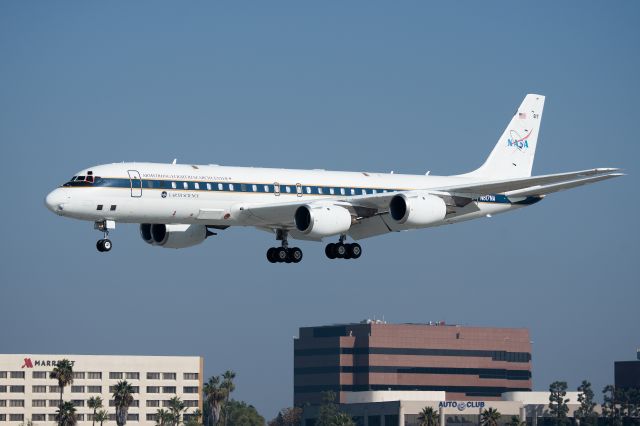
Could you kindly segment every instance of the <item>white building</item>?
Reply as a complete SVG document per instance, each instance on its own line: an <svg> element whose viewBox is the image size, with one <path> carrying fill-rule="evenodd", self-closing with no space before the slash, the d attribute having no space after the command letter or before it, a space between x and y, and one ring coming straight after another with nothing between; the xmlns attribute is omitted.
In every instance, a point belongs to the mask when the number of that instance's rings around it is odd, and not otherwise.
<svg viewBox="0 0 640 426"><path fill-rule="evenodd" d="M62 399L75 403L79 424L90 424L94 412L86 405L89 397L100 396L111 420L115 420L115 409L112 398L112 388L118 381L125 380L135 388L134 402L130 408L128 422L145 426L155 424L155 414L159 408L166 408L169 399L177 395L189 407L187 414L202 408L203 358L196 356L144 356L104 355L64 355L4 354L0 357L0 422L26 422L30 420L36 425L56 423L55 414L59 404L59 390L56 380L49 378L49 373L60 359L69 359L73 364L74 379L72 385L65 387Z"/></svg>

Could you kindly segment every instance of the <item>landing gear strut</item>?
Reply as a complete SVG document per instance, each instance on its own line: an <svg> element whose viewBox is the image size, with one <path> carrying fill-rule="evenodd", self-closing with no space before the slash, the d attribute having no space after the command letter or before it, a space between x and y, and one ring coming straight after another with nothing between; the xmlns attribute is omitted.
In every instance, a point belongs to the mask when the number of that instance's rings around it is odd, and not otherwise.
<svg viewBox="0 0 640 426"><path fill-rule="evenodd" d="M94 227L96 230L103 232L103 238L97 241L96 245L98 252L109 252L112 247L112 241L108 238L109 230L115 228L115 223L112 221L102 221L100 222L95 222Z"/></svg>
<svg viewBox="0 0 640 426"><path fill-rule="evenodd" d="M297 247L289 248L288 243L288 230L278 230L276 234L276 239L281 241L281 247L272 247L268 249L266 255L269 262L274 263L298 263L302 260L303 254L300 248Z"/></svg>
<svg viewBox="0 0 640 426"><path fill-rule="evenodd" d="M325 248L325 252L326 256L330 259L356 259L360 257L362 253L362 247L357 243L344 243L346 237L345 235L341 235L338 243L329 243Z"/></svg>

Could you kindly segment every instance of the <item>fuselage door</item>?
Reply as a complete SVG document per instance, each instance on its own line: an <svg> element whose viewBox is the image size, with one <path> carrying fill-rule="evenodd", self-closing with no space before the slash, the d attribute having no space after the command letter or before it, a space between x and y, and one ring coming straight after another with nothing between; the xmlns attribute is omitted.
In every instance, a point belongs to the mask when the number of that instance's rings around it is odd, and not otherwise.
<svg viewBox="0 0 640 426"><path fill-rule="evenodd" d="M131 197L142 197L142 182L141 177L139 172L135 170L128 170L128 174L130 179L131 193Z"/></svg>

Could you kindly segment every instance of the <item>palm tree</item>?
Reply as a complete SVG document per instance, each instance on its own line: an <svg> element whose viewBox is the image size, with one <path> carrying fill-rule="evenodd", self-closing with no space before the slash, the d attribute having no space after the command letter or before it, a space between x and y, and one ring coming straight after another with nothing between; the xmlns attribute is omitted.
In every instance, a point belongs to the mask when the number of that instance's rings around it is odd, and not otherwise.
<svg viewBox="0 0 640 426"><path fill-rule="evenodd" d="M438 413L431 407L428 406L423 408L423 409L418 416L419 426L437 426L438 422Z"/></svg>
<svg viewBox="0 0 640 426"><path fill-rule="evenodd" d="M488 408L483 411L481 415L481 424L484 426L497 426L497 422L501 415L495 408Z"/></svg>
<svg viewBox="0 0 640 426"><path fill-rule="evenodd" d="M116 420L117 426L124 426L127 420L128 410L134 399L132 394L134 393L132 385L126 381L119 381L115 386L113 397L115 403L116 415Z"/></svg>
<svg viewBox="0 0 640 426"><path fill-rule="evenodd" d="M96 396L94 397L90 397L87 402L87 406L92 409L93 409L93 426L95 426L95 418L97 410L103 407L103 402L101 397L100 396Z"/></svg>
<svg viewBox="0 0 640 426"><path fill-rule="evenodd" d="M173 417L173 426L179 426L181 418L181 414L184 410L185 414L188 409L183 401L179 397L175 396L169 400L168 406L171 413Z"/></svg>
<svg viewBox="0 0 640 426"><path fill-rule="evenodd" d="M230 399L230 395L235 389L235 385L232 380L236 377L236 373L232 370L228 370L223 373L223 380L221 386L222 388L226 389L227 393L225 400L224 411L224 426L227 426L227 417L228 419L227 411L227 407Z"/></svg>
<svg viewBox="0 0 640 426"><path fill-rule="evenodd" d="M158 409L156 413L156 425L159 426L166 426L170 425L173 421L173 416L168 410L162 409Z"/></svg>
<svg viewBox="0 0 640 426"><path fill-rule="evenodd" d="M63 359L58 361L53 369L50 373L49 377L58 381L58 384L60 392L59 406L59 410L61 410L63 406L63 395L64 387L73 383L73 365L71 361L67 359ZM60 419L58 425L62 426L62 420Z"/></svg>
<svg viewBox="0 0 640 426"><path fill-rule="evenodd" d="M212 421L212 426L217 426L220 418L221 405L226 401L227 393L227 389L221 386L219 376L212 376L204 386L204 394L210 410L210 417Z"/></svg>
<svg viewBox="0 0 640 426"><path fill-rule="evenodd" d="M56 413L56 417L60 425L65 426L74 426L77 422L76 414L76 410L72 402L66 401L68 402L63 402L59 408Z"/></svg>
<svg viewBox="0 0 640 426"><path fill-rule="evenodd" d="M100 423L100 426L103 426L103 422L109 420L109 416L107 411L105 410L99 410L94 416L94 422L96 421Z"/></svg>

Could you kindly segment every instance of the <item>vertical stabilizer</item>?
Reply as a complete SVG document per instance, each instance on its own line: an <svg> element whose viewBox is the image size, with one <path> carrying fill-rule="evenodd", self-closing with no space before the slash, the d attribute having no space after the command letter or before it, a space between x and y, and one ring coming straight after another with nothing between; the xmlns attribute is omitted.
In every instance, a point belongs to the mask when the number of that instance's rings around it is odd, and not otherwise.
<svg viewBox="0 0 640 426"><path fill-rule="evenodd" d="M545 99L543 95L529 94L526 96L489 156L481 167L474 171L463 175L468 176L495 179L530 177L532 169L540 127Z"/></svg>

